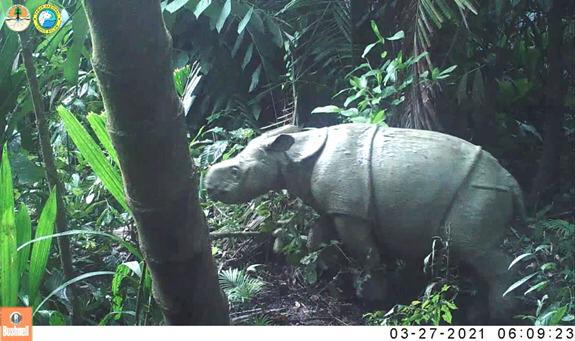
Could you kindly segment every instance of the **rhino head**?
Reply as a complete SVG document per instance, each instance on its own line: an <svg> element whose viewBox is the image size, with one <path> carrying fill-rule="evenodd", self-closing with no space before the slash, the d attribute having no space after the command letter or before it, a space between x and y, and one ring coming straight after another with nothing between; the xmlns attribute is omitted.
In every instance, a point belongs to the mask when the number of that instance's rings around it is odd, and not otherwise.
<svg viewBox="0 0 575 341"><path fill-rule="evenodd" d="M287 165L298 163L315 154L322 147L325 140L325 136L318 138L321 134L309 132L324 130L319 128L311 131L304 131L294 126L286 126L268 132L254 139L234 158L220 162L210 167L205 177L204 184L209 196L214 199L226 203L240 203L249 201L271 190L275 191L286 188L286 179L284 171Z"/></svg>

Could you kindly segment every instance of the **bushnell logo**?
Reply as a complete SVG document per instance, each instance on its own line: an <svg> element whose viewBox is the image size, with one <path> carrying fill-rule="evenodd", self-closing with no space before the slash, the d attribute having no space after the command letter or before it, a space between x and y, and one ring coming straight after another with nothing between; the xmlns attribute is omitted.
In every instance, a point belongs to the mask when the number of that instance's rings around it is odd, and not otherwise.
<svg viewBox="0 0 575 341"><path fill-rule="evenodd" d="M2 307L0 310L0 322L1 328L0 337L0 341L32 341L32 309L29 307Z"/></svg>
<svg viewBox="0 0 575 341"><path fill-rule="evenodd" d="M21 323L23 318L23 317L19 312L15 312L10 315L10 320L13 324L17 325Z"/></svg>

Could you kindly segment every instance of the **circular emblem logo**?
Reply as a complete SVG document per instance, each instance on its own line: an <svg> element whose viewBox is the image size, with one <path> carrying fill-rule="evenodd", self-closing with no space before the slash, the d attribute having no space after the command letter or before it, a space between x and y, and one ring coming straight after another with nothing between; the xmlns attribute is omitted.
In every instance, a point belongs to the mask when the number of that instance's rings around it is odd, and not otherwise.
<svg viewBox="0 0 575 341"><path fill-rule="evenodd" d="M19 312L13 312L10 316L10 320L14 325L18 325L22 321L23 317Z"/></svg>
<svg viewBox="0 0 575 341"><path fill-rule="evenodd" d="M7 27L12 31L19 32L23 31L29 27L30 23L30 14L28 10L25 6L21 5L14 5L9 8L5 21Z"/></svg>
<svg viewBox="0 0 575 341"><path fill-rule="evenodd" d="M34 12L33 19L34 25L38 31L45 34L49 34L55 32L60 28L61 22L61 15L60 10L55 6L50 4L46 4L38 7Z"/></svg>

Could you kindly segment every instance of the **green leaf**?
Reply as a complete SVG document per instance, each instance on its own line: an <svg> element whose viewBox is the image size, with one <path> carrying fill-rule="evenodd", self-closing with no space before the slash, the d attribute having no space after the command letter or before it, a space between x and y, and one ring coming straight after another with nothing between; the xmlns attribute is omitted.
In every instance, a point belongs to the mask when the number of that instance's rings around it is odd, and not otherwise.
<svg viewBox="0 0 575 341"><path fill-rule="evenodd" d="M49 321L49 325L52 326L63 326L67 325L67 320L66 318L61 312L57 311L52 311L50 314Z"/></svg>
<svg viewBox="0 0 575 341"><path fill-rule="evenodd" d="M346 108L352 103L358 99L365 94L365 90L362 90L358 91L353 95L347 98L344 103L344 107L346 107Z"/></svg>
<svg viewBox="0 0 575 341"><path fill-rule="evenodd" d="M188 0L174 0L165 7L165 11L166 9L169 13L173 13L177 11L184 6L190 1Z"/></svg>
<svg viewBox="0 0 575 341"><path fill-rule="evenodd" d="M463 9L468 9L477 16L478 12L477 10L469 0L457 0L456 3Z"/></svg>
<svg viewBox="0 0 575 341"><path fill-rule="evenodd" d="M95 133L98 139L108 154L112 158L114 162L116 167L120 168L120 165L116 151L114 147L111 139L106 128L106 117L105 112L99 115L91 112L87 116L88 121L91 127Z"/></svg>
<svg viewBox="0 0 575 341"><path fill-rule="evenodd" d="M27 207L23 204L21 204L15 219L16 224L17 236L17 245L20 246L30 241L32 233L31 219ZM26 265L30 255L30 245L20 250L18 254L19 273L21 276L25 269Z"/></svg>
<svg viewBox="0 0 575 341"><path fill-rule="evenodd" d="M2 158L0 165L0 218L8 211L14 213L14 203L13 184L11 168L8 157L7 145L3 145Z"/></svg>
<svg viewBox="0 0 575 341"><path fill-rule="evenodd" d="M33 245L30 259L29 282L28 286L31 305L34 304L39 294L40 287L45 271L51 247L51 240L44 240ZM56 220L57 211L56 190L54 187L51 192L49 197L40 215L35 235L35 238L42 237L53 233Z"/></svg>
<svg viewBox="0 0 575 341"><path fill-rule="evenodd" d="M365 58L371 50L372 49L377 45L377 41L376 43L374 43L367 45L362 54L362 58Z"/></svg>
<svg viewBox="0 0 575 341"><path fill-rule="evenodd" d="M123 307L124 301L123 296L121 292L121 286L124 279L129 277L132 271L129 267L124 264L120 264L116 269L114 276L112 280L112 311L123 311L124 305ZM113 319L117 320L122 316L117 314Z"/></svg>
<svg viewBox="0 0 575 341"><path fill-rule="evenodd" d="M396 32L393 36L385 38L388 40L392 40L391 41L403 39L405 36L405 34L403 30L399 30L401 31Z"/></svg>
<svg viewBox="0 0 575 341"><path fill-rule="evenodd" d="M8 156L7 148L4 144L0 169L0 306L16 306L18 299L19 280L20 274L18 270L18 260L16 252L17 240L15 225L14 208L14 201L12 177Z"/></svg>
<svg viewBox="0 0 575 341"><path fill-rule="evenodd" d="M226 0L226 1L221 11L216 24L216 29L219 34L231 12L232 4L231 5L231 0Z"/></svg>
<svg viewBox="0 0 575 341"><path fill-rule="evenodd" d="M512 261L508 267L508 271L510 269L517 263L523 259L528 258L526 257L532 256L532 254L531 252L527 252L517 257Z"/></svg>
<svg viewBox="0 0 575 341"><path fill-rule="evenodd" d="M201 0L196 7L194 11L194 14L196 17L197 18L211 5L212 1L213 0Z"/></svg>
<svg viewBox="0 0 575 341"><path fill-rule="evenodd" d="M457 65L453 65L447 68L442 71L441 70L440 76L444 75L448 75L457 68Z"/></svg>
<svg viewBox="0 0 575 341"><path fill-rule="evenodd" d="M35 315L44 304L53 296L70 285L88 278L99 276L105 276L113 275L116 273L109 271L95 271L97 272L92 272L81 275L74 278L64 283L52 291L35 309L33 314Z"/></svg>
<svg viewBox="0 0 575 341"><path fill-rule="evenodd" d="M2 29L8 10L8 9L12 4L12 0L0 0L0 30Z"/></svg>
<svg viewBox="0 0 575 341"><path fill-rule="evenodd" d="M257 86L259 84L261 72L262 70L262 65L260 64L252 75L251 79L251 83L249 88L249 92L252 92Z"/></svg>
<svg viewBox="0 0 575 341"><path fill-rule="evenodd" d="M63 65L64 78L71 83L76 83L78 78L78 73L81 61L82 51L84 48L84 44L85 40L88 35L88 24L82 1L79 5L81 8L74 13L72 17L72 25L73 29L72 40L72 44L68 50L66 60Z"/></svg>
<svg viewBox="0 0 575 341"><path fill-rule="evenodd" d="M343 110L338 113L341 115L347 117L355 117L359 115L359 112L357 108L348 108L350 109ZM361 117L361 119L365 119L367 121L368 120L364 117ZM361 122L356 122L359 123ZM366 123L368 122L364 122Z"/></svg>
<svg viewBox="0 0 575 341"><path fill-rule="evenodd" d="M237 33L240 34L243 32L250 20L252 16L254 9L255 8L251 7L250 8L246 14L243 18L238 25Z"/></svg>
<svg viewBox="0 0 575 341"><path fill-rule="evenodd" d="M509 293L525 283L530 279L537 275L537 273L533 273L531 274L526 276L521 279L513 284L504 292L502 296L506 296Z"/></svg>
<svg viewBox="0 0 575 341"><path fill-rule="evenodd" d="M41 237L35 238L23 244L18 247L17 252L28 246L42 241L47 240L58 237L68 236L75 235L93 235L106 237L118 243L124 247L137 258L141 261L143 260L143 256L135 246L121 238L112 234L97 231L85 230L69 230L69 231L47 235Z"/></svg>
<svg viewBox="0 0 575 341"><path fill-rule="evenodd" d="M444 307L447 309L442 309L442 319L449 324L453 323L452 322L452 314L449 308L448 307Z"/></svg>
<svg viewBox="0 0 575 341"><path fill-rule="evenodd" d="M20 274L18 271L18 260L16 251L16 244L15 227L13 213L5 212L0 220L0 278L2 281L0 289L0 304L4 306L16 306L18 299L19 280Z"/></svg>
<svg viewBox="0 0 575 341"><path fill-rule="evenodd" d="M372 116L371 121L372 124L379 124L383 123L386 117L386 112L385 110L381 110L376 113L376 114Z"/></svg>
<svg viewBox="0 0 575 341"><path fill-rule="evenodd" d="M174 70L173 75L174 83L177 92L181 99L182 96L183 97L185 92L188 79L190 77L191 71L191 67L188 65L184 66L184 67Z"/></svg>
<svg viewBox="0 0 575 341"><path fill-rule="evenodd" d="M386 40L385 39L381 34L378 28L377 23L373 20L371 20L371 26L372 30L374 33L382 43Z"/></svg>
<svg viewBox="0 0 575 341"><path fill-rule="evenodd" d="M548 280L544 280L534 285L524 292L524 295L528 295L530 293L534 291L539 291L544 288L549 284L549 282Z"/></svg>
<svg viewBox="0 0 575 341"><path fill-rule="evenodd" d="M342 109L334 105L327 105L329 106L318 107L314 109L313 108L312 114L315 113L337 113L341 111Z"/></svg>
<svg viewBox="0 0 575 341"><path fill-rule="evenodd" d="M246 69L245 68L249 63L251 60L254 48L253 42L252 44L250 44L243 59L242 66L241 64L242 69Z"/></svg>
<svg viewBox="0 0 575 341"><path fill-rule="evenodd" d="M64 123L66 129L72 140L82 155L86 160L100 179L105 187L120 204L126 212L130 212L124 194L123 184L119 170L113 167L111 163L106 158L103 152L99 146L85 129L69 110L62 106L58 106L57 110Z"/></svg>

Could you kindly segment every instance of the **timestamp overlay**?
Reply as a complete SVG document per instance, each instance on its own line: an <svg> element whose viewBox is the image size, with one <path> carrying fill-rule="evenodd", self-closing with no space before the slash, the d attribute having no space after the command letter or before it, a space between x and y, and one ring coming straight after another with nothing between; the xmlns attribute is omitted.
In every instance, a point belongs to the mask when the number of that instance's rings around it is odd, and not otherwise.
<svg viewBox="0 0 575 341"><path fill-rule="evenodd" d="M386 335L385 340L486 340L490 341L497 340L575 340L575 326L468 326L440 326L438 327L384 327Z"/></svg>

